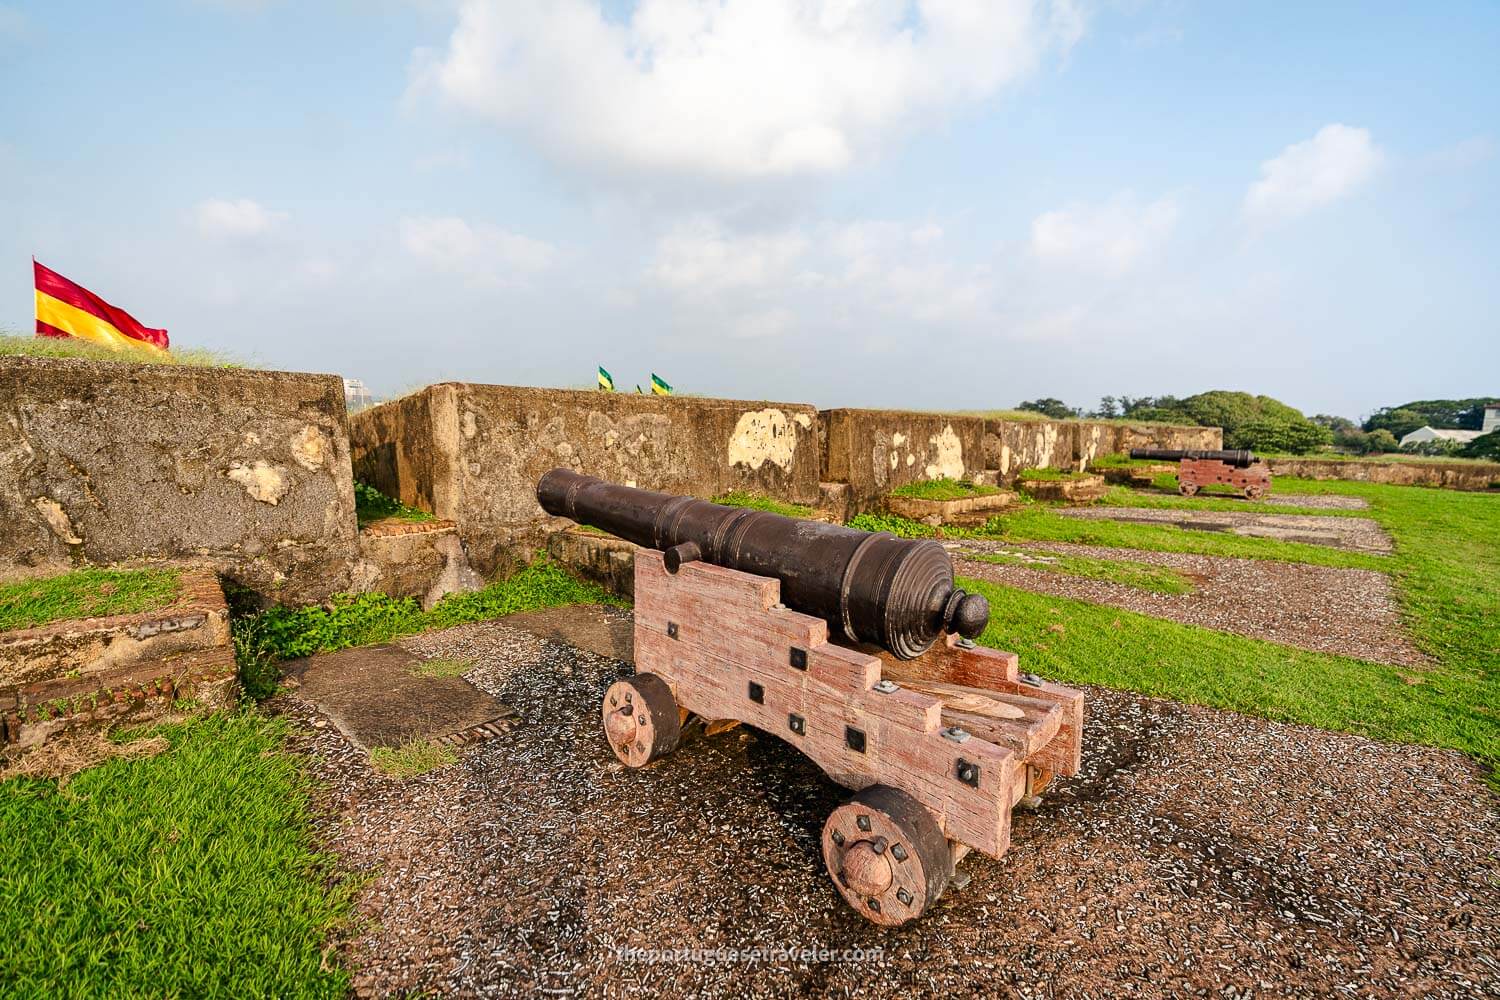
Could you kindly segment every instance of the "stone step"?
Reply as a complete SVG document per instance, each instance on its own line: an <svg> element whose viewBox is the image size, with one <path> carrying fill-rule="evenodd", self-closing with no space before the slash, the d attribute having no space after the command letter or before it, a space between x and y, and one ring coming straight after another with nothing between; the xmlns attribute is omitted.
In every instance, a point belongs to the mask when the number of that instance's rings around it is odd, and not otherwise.
<svg viewBox="0 0 1500 1000"><path fill-rule="evenodd" d="M229 646L230 637L227 605L218 578L211 570L195 568L182 571L179 597L164 608L132 614L60 621L33 628L0 633L0 697L20 686L56 679L81 679L110 672L175 654Z"/></svg>
<svg viewBox="0 0 1500 1000"><path fill-rule="evenodd" d="M393 597L413 597L427 610L448 594L480 589L484 582L471 568L455 523L448 520L408 522L392 518L371 523L359 531L360 560L353 573L357 589L378 591Z"/></svg>
<svg viewBox="0 0 1500 1000"><path fill-rule="evenodd" d="M80 727L100 727L147 722L167 714L180 699L188 699L214 711L232 706L238 692L236 664L232 648L226 644L203 650L178 651L159 657L73 676L37 680L0 691L0 727L6 747L17 751L31 748L64 731Z"/></svg>

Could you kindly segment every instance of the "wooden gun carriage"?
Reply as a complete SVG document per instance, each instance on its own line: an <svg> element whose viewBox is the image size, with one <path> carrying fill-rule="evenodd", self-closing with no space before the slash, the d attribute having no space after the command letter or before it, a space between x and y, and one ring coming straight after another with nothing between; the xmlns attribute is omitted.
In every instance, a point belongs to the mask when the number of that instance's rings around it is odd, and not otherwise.
<svg viewBox="0 0 1500 1000"><path fill-rule="evenodd" d="M1133 449L1130 453L1130 458L1179 462L1178 480L1180 493L1184 496L1193 496L1206 485L1227 485L1242 492L1247 499L1257 500L1270 491L1271 477L1268 465L1248 450L1209 450Z"/></svg>
<svg viewBox="0 0 1500 1000"><path fill-rule="evenodd" d="M1012 808L1038 795L1053 778L1078 773L1083 723L1083 693L1019 672L1017 655L980 647L957 630L978 634L989 615L982 601L952 586L951 565L940 546L801 521L648 493L659 501L692 503L699 515L719 518L705 535L722 561L747 561L738 541L770 529L821 533L825 539L854 546L854 556L839 572L843 590L833 636L828 618L795 610L782 600L791 590L805 597L807 581L795 574L765 575L706 561L696 541L637 550L635 566L635 675L613 683L602 701L603 728L610 747L626 766L643 767L676 749L683 731L698 726L709 735L744 723L789 742L854 795L830 814L822 834L823 859L840 895L865 918L890 927L918 917L939 898L969 849L997 858L1009 847ZM948 591L922 583L914 590L931 626L949 626L912 638L890 635L878 645L860 640L858 563L875 560L865 573L930 558L935 548L948 570ZM882 576L880 610L887 625L901 616L911 563ZM582 476L538 488L548 512L581 516L573 500ZM649 513L656 539L682 537L683 510L666 503ZM629 536L632 525L598 515L599 526ZM889 559L870 555L883 547Z"/></svg>

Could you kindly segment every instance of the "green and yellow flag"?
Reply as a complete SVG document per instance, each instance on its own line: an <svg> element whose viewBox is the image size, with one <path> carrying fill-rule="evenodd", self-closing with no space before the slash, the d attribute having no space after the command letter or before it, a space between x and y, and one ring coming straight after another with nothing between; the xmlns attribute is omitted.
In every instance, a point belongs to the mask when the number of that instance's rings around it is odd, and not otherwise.
<svg viewBox="0 0 1500 1000"><path fill-rule="evenodd" d="M672 394L672 386L655 373L651 372L651 390L654 395L666 396Z"/></svg>
<svg viewBox="0 0 1500 1000"><path fill-rule="evenodd" d="M615 390L613 379L609 372L600 365L597 372L598 390L612 392Z"/></svg>

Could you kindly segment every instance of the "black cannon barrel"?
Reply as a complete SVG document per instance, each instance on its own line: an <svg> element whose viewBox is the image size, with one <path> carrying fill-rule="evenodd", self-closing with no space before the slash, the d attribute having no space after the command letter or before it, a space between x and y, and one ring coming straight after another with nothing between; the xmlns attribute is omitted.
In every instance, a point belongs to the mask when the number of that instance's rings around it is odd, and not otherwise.
<svg viewBox="0 0 1500 1000"><path fill-rule="evenodd" d="M561 468L546 473L538 482L537 495L544 511L602 529L642 546L668 551L667 567L674 572L681 561L696 558L731 569L779 579L782 601L795 610L825 619L833 630L855 642L876 643L901 659L913 659L927 650L944 630L974 639L988 623L989 607L985 597L955 587L951 561L942 545L932 540L904 540L885 532L871 533L832 524L790 518L768 512L723 506L699 499L625 487Z"/></svg>
<svg viewBox="0 0 1500 1000"><path fill-rule="evenodd" d="M1161 461L1200 460L1217 460L1238 468L1245 468L1253 464L1257 459L1250 450L1185 450L1142 448L1135 448L1130 451L1130 458Z"/></svg>

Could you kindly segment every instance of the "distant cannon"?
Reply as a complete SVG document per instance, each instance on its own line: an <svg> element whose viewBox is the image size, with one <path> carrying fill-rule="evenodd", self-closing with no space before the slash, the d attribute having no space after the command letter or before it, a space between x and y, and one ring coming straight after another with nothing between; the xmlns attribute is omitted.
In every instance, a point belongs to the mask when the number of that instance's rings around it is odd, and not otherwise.
<svg viewBox="0 0 1500 1000"><path fill-rule="evenodd" d="M1130 455L1132 459L1173 462L1183 460L1216 461L1239 468L1246 468L1259 461L1250 450L1218 450L1137 448L1131 450Z"/></svg>
<svg viewBox="0 0 1500 1000"><path fill-rule="evenodd" d="M1258 499L1270 490L1271 482L1269 468L1249 450L1191 450L1139 448L1130 450L1131 459L1179 462L1179 492L1185 496L1192 496L1205 486L1215 484L1225 484L1241 490L1248 499Z"/></svg>
<svg viewBox="0 0 1500 1000"><path fill-rule="evenodd" d="M1039 795L1054 777L1078 774L1083 726L1083 692L1019 672L1017 655L978 646L971 640L985 628L990 610L983 597L956 588L947 552L932 540L909 540L610 484L558 468L542 476L536 491L543 510L606 530L639 545L634 562L634 674L613 682L603 696L602 727L610 749L623 764L636 769L672 753L687 732L708 736L744 724L787 741L854 794L827 817L821 842L823 860L840 896L868 920L892 927L918 917L940 897L969 849L998 858L1009 847L1012 807Z"/></svg>

